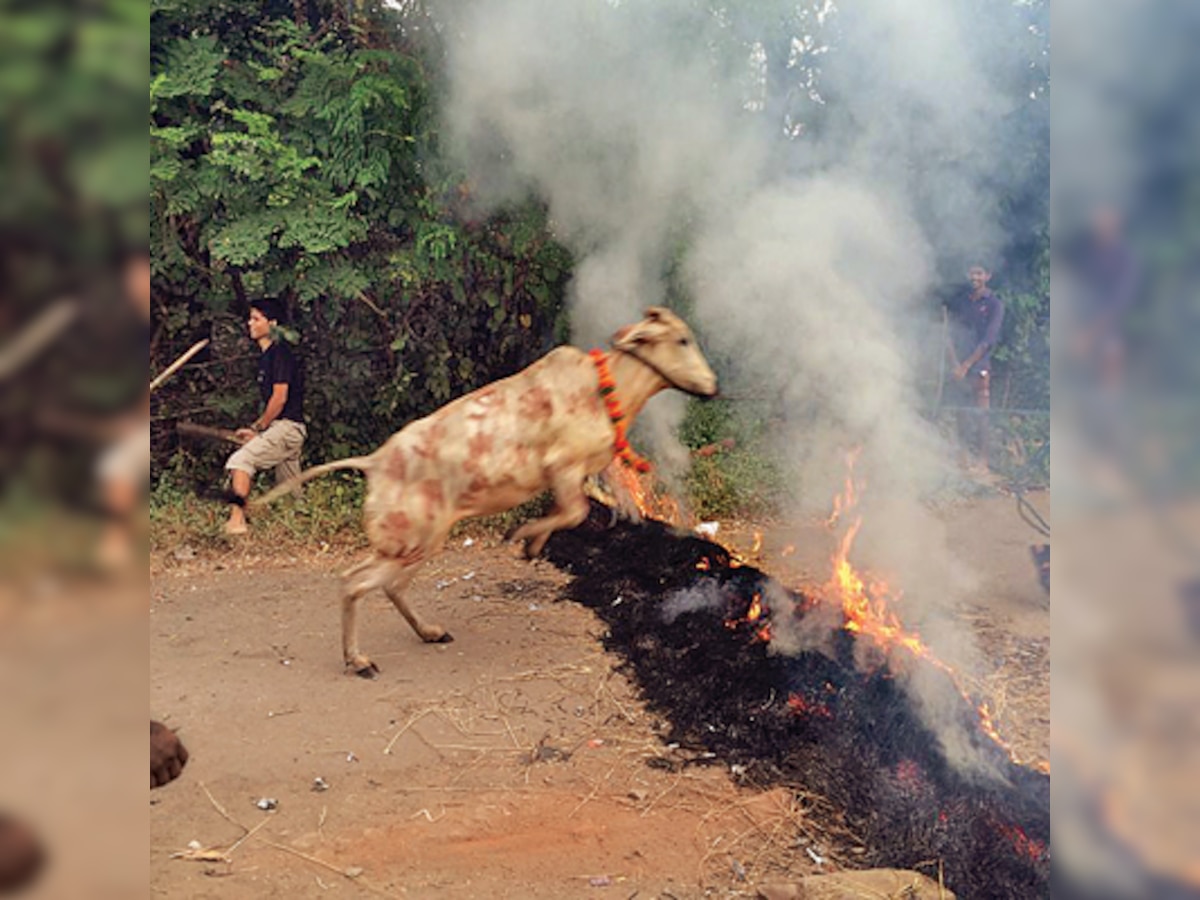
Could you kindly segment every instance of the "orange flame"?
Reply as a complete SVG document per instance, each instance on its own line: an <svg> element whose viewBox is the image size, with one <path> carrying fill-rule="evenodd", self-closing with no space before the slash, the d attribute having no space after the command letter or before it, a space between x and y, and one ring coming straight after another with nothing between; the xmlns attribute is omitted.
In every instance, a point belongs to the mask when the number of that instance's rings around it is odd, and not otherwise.
<svg viewBox="0 0 1200 900"><path fill-rule="evenodd" d="M753 625L761 620L765 615L769 614L769 610L762 601L761 594L755 593L752 598L749 606L744 616L740 618L727 618L724 623L728 629L733 630L743 623ZM763 621L754 632L753 640L769 643L772 637L771 622Z"/></svg>
<svg viewBox="0 0 1200 900"><path fill-rule="evenodd" d="M1034 860L1045 858L1046 848L1044 843L1027 835L1023 829L1015 825L999 824L997 829L1009 839L1016 850Z"/></svg>
<svg viewBox="0 0 1200 900"><path fill-rule="evenodd" d="M843 512L857 505L858 493L853 474L854 467L863 447L859 446L848 452L846 458L847 471L842 492L834 497L832 510L826 521L826 526L830 528L834 527L841 516Z"/></svg>
<svg viewBox="0 0 1200 900"><path fill-rule="evenodd" d="M893 593L885 580L862 576L849 560L850 552L862 525L862 518L859 514L850 524L840 538L833 559L833 574L822 590L822 598L839 604L843 614L845 631L870 637L880 649L887 653L898 647L944 672L950 677L961 696L974 706L975 701L964 687L958 673L934 654L917 633L906 630L889 605L902 596L899 592ZM843 492L834 500L833 511L828 521L831 526L857 506L862 485L855 482L853 469L861 447L847 455L848 471ZM984 703L976 706L981 729L1018 765L1029 766L1048 775L1049 763L1042 761L1022 760L998 732L989 706Z"/></svg>
<svg viewBox="0 0 1200 900"><path fill-rule="evenodd" d="M628 491L641 515L646 518L656 519L672 525L682 525L683 517L679 503L665 491L656 490L653 474L641 474L623 465L615 465L610 468L615 470L622 484Z"/></svg>
<svg viewBox="0 0 1200 900"><path fill-rule="evenodd" d="M745 617L746 621L751 622L757 621L762 616L763 608L760 595L756 593L753 597Z"/></svg>
<svg viewBox="0 0 1200 900"><path fill-rule="evenodd" d="M788 698L787 704L792 714L799 716L807 716L825 718L832 718L832 713L827 704L817 701L809 701L802 695L791 693Z"/></svg>

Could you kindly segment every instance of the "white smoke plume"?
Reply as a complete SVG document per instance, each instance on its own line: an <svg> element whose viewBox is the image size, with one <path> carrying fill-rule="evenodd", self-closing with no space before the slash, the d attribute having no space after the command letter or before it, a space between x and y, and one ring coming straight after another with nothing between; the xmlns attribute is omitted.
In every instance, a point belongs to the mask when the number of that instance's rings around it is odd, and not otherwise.
<svg viewBox="0 0 1200 900"><path fill-rule="evenodd" d="M1017 100L990 80L998 54L980 42L981 10L952 0L861 0L844 13L827 0L816 1L796 20L812 32L793 35L787 67L820 67L821 127L816 136L782 142L783 118L765 98L765 41L780 17L754 37L754 7L716 11L690 0L494 0L458 8L448 47L447 135L485 208L535 195L547 202L553 227L580 259L570 294L575 342L598 342L666 295L666 272L678 262L698 333L729 391L748 390L781 400L777 436L794 477L793 509L802 515L825 509L844 477L844 454L851 446L863 446L858 472L867 483L858 558L904 587L906 599L898 611L952 665L973 668L972 640L946 615L973 580L947 553L943 527L920 500L944 475L948 452L919 413L914 378L918 336L929 332L921 309L942 262L986 260L998 251L996 161L1007 151L999 119ZM661 401L647 407L648 429L662 447ZM822 28L837 28L832 50L822 44Z"/></svg>
<svg viewBox="0 0 1200 900"><path fill-rule="evenodd" d="M694 586L673 592L663 601L661 613L664 623L671 624L682 615L702 611L725 610L735 596L714 579L703 579Z"/></svg>

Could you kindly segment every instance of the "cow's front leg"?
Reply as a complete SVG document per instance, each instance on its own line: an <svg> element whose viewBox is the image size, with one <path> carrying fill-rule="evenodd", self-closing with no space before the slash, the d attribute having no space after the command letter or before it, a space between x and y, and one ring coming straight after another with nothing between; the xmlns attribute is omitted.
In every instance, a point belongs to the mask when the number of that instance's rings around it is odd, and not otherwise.
<svg viewBox="0 0 1200 900"><path fill-rule="evenodd" d="M620 458L614 458L601 472L599 476L611 494L613 498L617 515L635 523L640 523L643 517L627 481L622 472L623 462ZM631 476L636 479L637 475Z"/></svg>
<svg viewBox="0 0 1200 900"><path fill-rule="evenodd" d="M553 477L552 483L555 499L555 505L551 513L544 517L522 525L512 535L513 540L525 540L525 556L531 560L539 555L553 531L574 527L582 523L588 515L589 507L583 488L585 473L582 468L573 468Z"/></svg>

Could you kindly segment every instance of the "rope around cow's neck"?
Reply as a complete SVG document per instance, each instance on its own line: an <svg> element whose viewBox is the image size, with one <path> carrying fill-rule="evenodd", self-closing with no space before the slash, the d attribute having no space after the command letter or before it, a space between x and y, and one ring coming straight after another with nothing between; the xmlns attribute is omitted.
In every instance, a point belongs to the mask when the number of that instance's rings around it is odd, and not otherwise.
<svg viewBox="0 0 1200 900"><path fill-rule="evenodd" d="M614 452L626 466L640 473L651 472L651 464L634 452L627 440L625 417L616 394L616 386L609 369L607 355L600 349L594 348L589 351L589 355L599 374L599 392L615 429Z"/></svg>

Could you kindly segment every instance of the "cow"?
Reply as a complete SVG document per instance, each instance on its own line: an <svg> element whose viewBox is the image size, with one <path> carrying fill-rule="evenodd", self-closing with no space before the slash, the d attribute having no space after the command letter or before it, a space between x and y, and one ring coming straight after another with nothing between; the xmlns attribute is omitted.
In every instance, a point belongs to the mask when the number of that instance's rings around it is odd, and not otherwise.
<svg viewBox="0 0 1200 900"><path fill-rule="evenodd" d="M267 504L313 478L335 470L356 469L367 473L363 518L372 553L343 573L342 636L345 665L362 677L373 678L380 670L358 647L357 604L368 591L380 587L423 642L447 642L453 639L444 628L421 618L405 598L405 590L419 566L439 551L453 525L462 519L506 511L550 489L555 503L547 516L521 525L510 537L523 542L527 559L538 556L552 532L573 527L585 520L589 507L584 491L585 479L602 471L617 455L630 464L640 463L625 442L625 431L651 397L668 386L705 399L717 396L717 379L685 321L666 308L650 307L641 322L621 328L611 337L611 354L560 346L522 371L481 388L404 427L370 455L348 458L312 467L261 497L254 506Z"/></svg>

